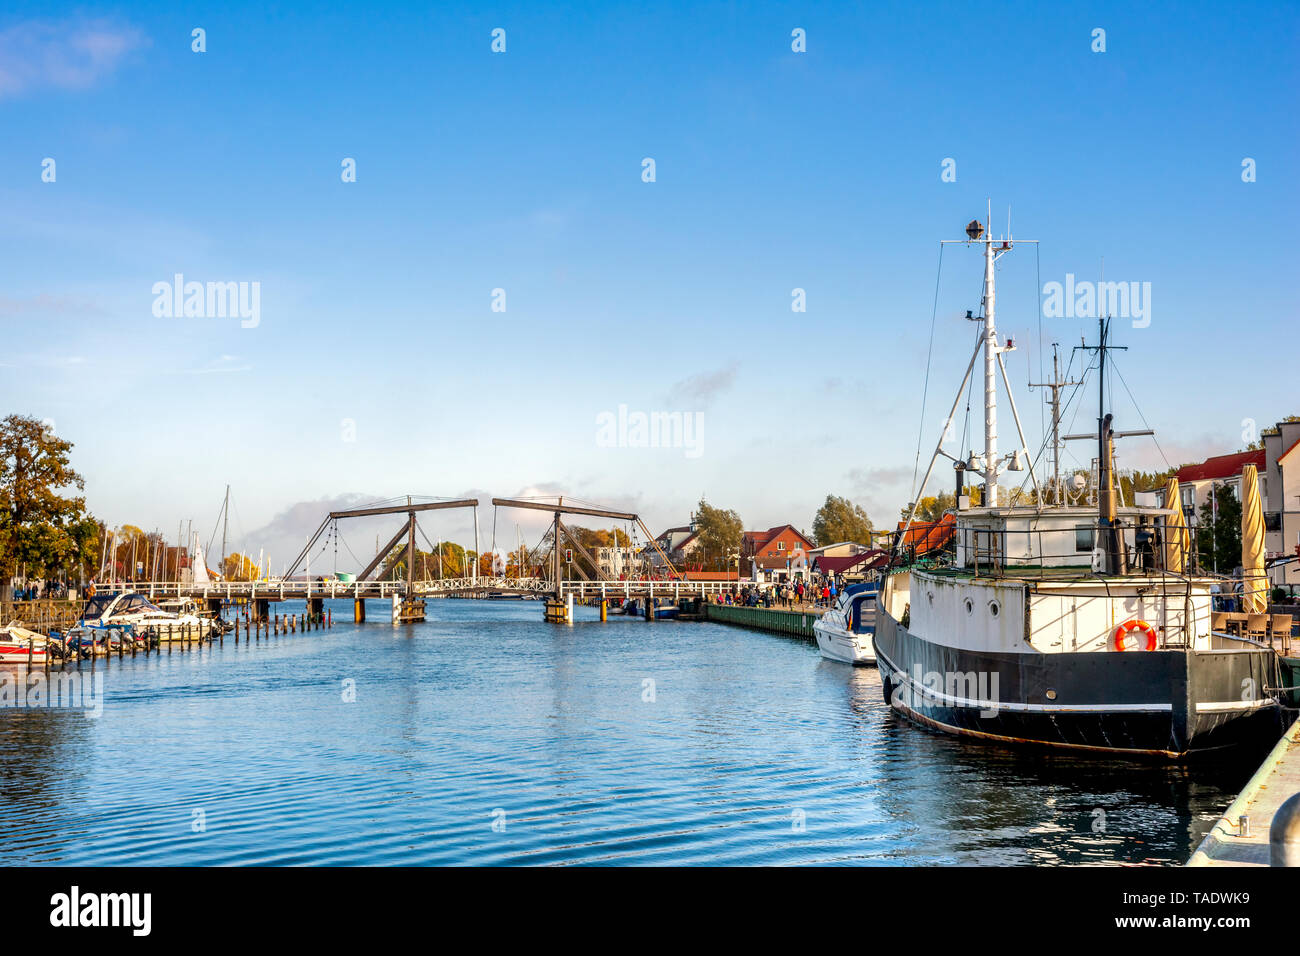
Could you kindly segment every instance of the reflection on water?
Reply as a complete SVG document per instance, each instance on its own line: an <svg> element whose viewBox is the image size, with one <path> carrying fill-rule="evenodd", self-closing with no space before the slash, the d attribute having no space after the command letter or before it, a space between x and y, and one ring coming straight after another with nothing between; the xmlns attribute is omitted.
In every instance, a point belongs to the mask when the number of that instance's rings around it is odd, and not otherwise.
<svg viewBox="0 0 1300 956"><path fill-rule="evenodd" d="M375 617L361 627L339 623L352 609L337 601L334 629L113 663L105 673L102 717L67 711L0 710L0 863L153 864L524 864L1182 863L1254 767L1251 763L1184 768L1024 754L958 741L898 721L884 703L877 671L823 662L808 643L716 625L613 619L602 626L588 608L573 627L545 625L537 602L431 601L429 623L397 628Z"/></svg>

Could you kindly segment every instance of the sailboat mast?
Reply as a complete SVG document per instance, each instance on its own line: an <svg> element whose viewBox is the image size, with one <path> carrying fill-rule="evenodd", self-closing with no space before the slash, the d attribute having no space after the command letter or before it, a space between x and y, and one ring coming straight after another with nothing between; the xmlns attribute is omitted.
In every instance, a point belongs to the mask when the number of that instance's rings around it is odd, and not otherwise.
<svg viewBox="0 0 1300 956"><path fill-rule="evenodd" d="M228 514L230 485L228 483L226 490L223 506L223 533L221 557L218 568L221 573L224 574L226 552L227 548Z"/></svg>
<svg viewBox="0 0 1300 956"><path fill-rule="evenodd" d="M990 206L989 224L985 237L984 368L985 438L984 462L985 507L995 507L998 503L998 465L996 365L998 351L995 319L996 301L993 239L991 235L991 210Z"/></svg>

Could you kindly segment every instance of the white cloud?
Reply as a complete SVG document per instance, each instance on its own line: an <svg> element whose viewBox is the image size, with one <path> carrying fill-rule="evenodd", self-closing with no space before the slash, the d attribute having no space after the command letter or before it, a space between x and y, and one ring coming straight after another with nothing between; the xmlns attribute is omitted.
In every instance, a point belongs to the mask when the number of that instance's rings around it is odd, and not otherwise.
<svg viewBox="0 0 1300 956"><path fill-rule="evenodd" d="M136 28L104 19L58 21L28 21L0 30L0 98L18 96L30 91L46 89L86 89L114 72L128 54L149 44L147 38Z"/></svg>

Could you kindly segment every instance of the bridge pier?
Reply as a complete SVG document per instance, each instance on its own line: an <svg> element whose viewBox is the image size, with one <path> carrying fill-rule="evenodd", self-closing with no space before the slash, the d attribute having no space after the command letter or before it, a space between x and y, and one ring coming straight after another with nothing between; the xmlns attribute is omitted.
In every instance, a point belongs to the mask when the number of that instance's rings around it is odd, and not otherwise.
<svg viewBox="0 0 1300 956"><path fill-rule="evenodd" d="M208 598L206 602L208 610L212 617L219 618L222 610L222 600L219 598Z"/></svg>
<svg viewBox="0 0 1300 956"><path fill-rule="evenodd" d="M254 598L250 603L250 614L252 621L265 623L270 620L270 603L269 599L263 598Z"/></svg>
<svg viewBox="0 0 1300 956"><path fill-rule="evenodd" d="M314 624L318 624L322 622L324 617L324 598L319 598L313 597L308 599L307 605L308 617L309 621Z"/></svg>
<svg viewBox="0 0 1300 956"><path fill-rule="evenodd" d="M393 625L421 622L426 619L425 601L421 598L413 597L405 598L393 596Z"/></svg>
<svg viewBox="0 0 1300 956"><path fill-rule="evenodd" d="M608 601L603 599L600 602L600 622L607 622L608 610Z"/></svg>
<svg viewBox="0 0 1300 956"><path fill-rule="evenodd" d="M571 593L566 600L561 600L559 596L549 597L544 601L544 621L551 623L571 624L573 620L573 598Z"/></svg>
<svg viewBox="0 0 1300 956"><path fill-rule="evenodd" d="M366 619L366 612L365 599L358 597L354 599L354 623L364 623Z"/></svg>

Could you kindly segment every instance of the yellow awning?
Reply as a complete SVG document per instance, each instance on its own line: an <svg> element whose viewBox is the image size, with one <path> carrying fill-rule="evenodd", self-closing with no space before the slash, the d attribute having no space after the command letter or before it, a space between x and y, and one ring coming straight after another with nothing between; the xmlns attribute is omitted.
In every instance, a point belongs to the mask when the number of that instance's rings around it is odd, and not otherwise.
<svg viewBox="0 0 1300 956"><path fill-rule="evenodd" d="M1165 494L1165 507L1173 510L1165 521L1165 567L1169 572L1184 573L1187 562L1187 556L1190 546L1190 538L1181 504L1179 480L1175 477L1169 477Z"/></svg>
<svg viewBox="0 0 1300 956"><path fill-rule="evenodd" d="M1241 485L1242 515L1241 531L1243 579L1243 610L1247 613L1265 613L1268 603L1268 582L1264 569L1264 524L1256 466L1248 463L1243 469Z"/></svg>

